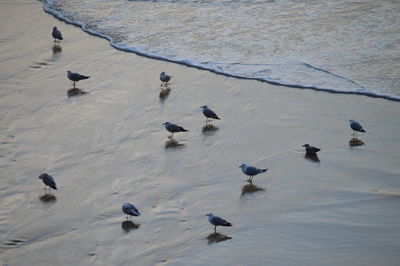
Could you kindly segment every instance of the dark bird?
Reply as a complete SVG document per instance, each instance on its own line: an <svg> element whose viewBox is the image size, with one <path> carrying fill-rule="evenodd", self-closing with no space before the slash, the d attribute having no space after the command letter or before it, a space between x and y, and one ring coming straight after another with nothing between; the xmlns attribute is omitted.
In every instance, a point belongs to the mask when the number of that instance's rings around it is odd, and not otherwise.
<svg viewBox="0 0 400 266"><path fill-rule="evenodd" d="M320 149L309 145L310 144L304 144L303 147L305 147L306 153L306 154L311 155L316 155L316 153L320 151Z"/></svg>
<svg viewBox="0 0 400 266"><path fill-rule="evenodd" d="M122 206L123 213L124 212L127 216L127 220L128 218L128 217L135 216L140 216L140 213L137 208L133 205L131 203L125 202Z"/></svg>
<svg viewBox="0 0 400 266"><path fill-rule="evenodd" d="M161 79L162 83L165 83L165 85L169 82L172 76L170 76L166 74L164 73L166 72L162 72L160 75L160 81Z"/></svg>
<svg viewBox="0 0 400 266"><path fill-rule="evenodd" d="M253 177L261 173L265 173L268 169L259 169L255 167L251 166L247 166L244 162L239 168L242 168L242 172L245 174L249 176L248 182L252 182Z"/></svg>
<svg viewBox="0 0 400 266"><path fill-rule="evenodd" d="M216 227L219 226L231 226L233 225L224 219L218 216L216 216L211 213L206 215L207 217L208 215L208 220L213 226L214 224L214 231L216 234Z"/></svg>
<svg viewBox="0 0 400 266"><path fill-rule="evenodd" d="M211 121L211 119L215 119L220 120L220 119L214 111L209 108L206 105L201 107L203 110L203 114L206 118L206 123Z"/></svg>
<svg viewBox="0 0 400 266"><path fill-rule="evenodd" d="M71 71L67 71L67 75L68 79L69 79L74 82L74 89L75 87L75 82L77 82L84 79L88 79L89 77L90 76L86 76L76 73L72 73Z"/></svg>
<svg viewBox="0 0 400 266"><path fill-rule="evenodd" d="M39 176L39 179L43 179L42 180L45 185L45 189L46 187L47 186L53 189L57 190L56 184L53 177L47 174L48 173L44 173Z"/></svg>
<svg viewBox="0 0 400 266"><path fill-rule="evenodd" d="M349 120L351 129L353 130L353 135L354 137L354 132L357 137L357 132L361 132L366 133L366 132L361 125L362 124L360 124L354 120Z"/></svg>
<svg viewBox="0 0 400 266"><path fill-rule="evenodd" d="M169 122L166 122L162 124L165 125L166 130L172 133L172 135L167 137L172 138L174 133L181 132L186 132L190 130L183 129L185 128L179 126L175 124L173 124Z"/></svg>
<svg viewBox="0 0 400 266"><path fill-rule="evenodd" d="M54 42L57 42L57 40L63 40L63 38L61 32L57 29L58 28L54 26L53 28L52 35L53 39L54 37Z"/></svg>

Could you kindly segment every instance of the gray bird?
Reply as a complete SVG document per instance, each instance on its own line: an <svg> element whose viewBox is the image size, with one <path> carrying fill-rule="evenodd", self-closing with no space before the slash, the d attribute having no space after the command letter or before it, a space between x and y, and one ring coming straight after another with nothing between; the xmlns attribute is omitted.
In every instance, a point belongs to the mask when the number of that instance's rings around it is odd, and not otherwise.
<svg viewBox="0 0 400 266"><path fill-rule="evenodd" d="M214 111L209 108L206 105L201 107L203 110L203 114L206 118L206 123L211 121L211 119L215 119L220 120L220 119Z"/></svg>
<svg viewBox="0 0 400 266"><path fill-rule="evenodd" d="M173 124L169 122L166 122L162 124L165 125L166 130L172 133L172 135L167 137L172 138L174 133L181 132L186 132L190 130L183 129L185 128L179 126L175 124Z"/></svg>
<svg viewBox="0 0 400 266"><path fill-rule="evenodd" d="M305 147L306 153L306 154L311 155L316 155L316 153L320 151L320 149L309 145L310 144L304 144L303 147Z"/></svg>
<svg viewBox="0 0 400 266"><path fill-rule="evenodd" d="M349 120L351 129L353 130L353 135L354 137L354 132L357 137L357 132L361 132L366 133L366 132L361 125L362 124L360 124L354 120Z"/></svg>
<svg viewBox="0 0 400 266"><path fill-rule="evenodd" d="M57 42L57 40L63 40L63 38L61 32L57 29L58 28L54 26L53 28L52 35L53 39L54 37L54 42Z"/></svg>
<svg viewBox="0 0 400 266"><path fill-rule="evenodd" d="M249 176L248 182L252 182L253 177L258 174L263 173L264 173L269 169L259 169L255 167L251 166L247 166L244 162L239 168L242 168L242 172L247 175Z"/></svg>
<svg viewBox="0 0 400 266"><path fill-rule="evenodd" d="M69 79L74 82L74 89L75 87L75 82L77 82L84 79L88 79L89 77L90 76L85 76L80 74L71 72L72 71L67 71L67 75L68 79Z"/></svg>
<svg viewBox="0 0 400 266"><path fill-rule="evenodd" d="M166 72L162 72L160 75L160 80L161 80L163 84L164 82L166 86L167 84L170 80L172 76L170 76L166 74L164 73Z"/></svg>
<svg viewBox="0 0 400 266"><path fill-rule="evenodd" d="M45 190L46 188L47 185L50 188L57 190L56 184L53 177L47 174L48 173L44 173L39 176L39 179L41 179L45 185Z"/></svg>
<svg viewBox="0 0 400 266"><path fill-rule="evenodd" d="M127 220L128 218L128 217L135 216L140 216L140 213L137 208L133 205L131 203L125 202L122 206L123 213L124 212L127 216Z"/></svg>
<svg viewBox="0 0 400 266"><path fill-rule="evenodd" d="M218 216L216 216L211 213L206 215L207 217L208 215L208 220L213 226L214 224L214 231L216 234L216 227L219 226L231 226L233 225L224 219Z"/></svg>

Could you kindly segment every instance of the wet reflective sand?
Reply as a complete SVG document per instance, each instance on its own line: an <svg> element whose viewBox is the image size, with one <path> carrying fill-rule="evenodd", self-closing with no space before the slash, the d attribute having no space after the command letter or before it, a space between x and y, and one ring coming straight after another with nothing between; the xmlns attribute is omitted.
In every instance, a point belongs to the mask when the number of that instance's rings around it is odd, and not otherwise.
<svg viewBox="0 0 400 266"><path fill-rule="evenodd" d="M2 176L0 182L0 261L9 265L263 265L376 265L397 266L399 260L400 232L399 186L400 130L399 104L379 99L276 87L256 81L234 79L182 66L140 57L112 49L107 42L84 33L79 29L60 22L41 11L41 3L37 1L8 1L0 3L0 19L4 28L2 32L0 69L2 76L0 95L0 165ZM82 97L67 97L66 90L72 86L65 74L71 67L92 77L79 87L89 93ZM320 153L321 163L314 163L292 152L308 140L325 147ZM358 118L369 130L361 136L365 145L348 148L352 133L348 126L348 118ZM216 107L223 120L215 122L216 130L203 132L204 118L199 107L205 104ZM250 185L238 166L244 162L267 167L269 172L257 176ZM158 88L160 71L166 71L174 76L171 93L161 103ZM228 218L234 227L218 228L216 236L205 215L211 212ZM166 121L177 121L191 131L169 139L162 124ZM47 171L56 179L59 190L44 193L43 184L36 176ZM53 24L63 31L62 52L53 54L53 43L50 35ZM127 201L135 203L142 215L126 221L120 205ZM183 146L166 147L168 142L174 140Z"/></svg>

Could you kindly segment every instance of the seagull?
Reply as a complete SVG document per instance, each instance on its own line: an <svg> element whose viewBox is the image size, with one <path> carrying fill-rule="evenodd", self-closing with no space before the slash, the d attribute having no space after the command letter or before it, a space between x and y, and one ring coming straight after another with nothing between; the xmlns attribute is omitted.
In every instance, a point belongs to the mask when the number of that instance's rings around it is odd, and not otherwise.
<svg viewBox="0 0 400 266"><path fill-rule="evenodd" d="M253 176L254 176L261 173L265 173L268 169L259 169L255 167L251 166L247 166L244 162L239 168L242 168L242 172L247 175L250 176L248 180L246 181L251 182L252 182Z"/></svg>
<svg viewBox="0 0 400 266"><path fill-rule="evenodd" d="M61 32L57 29L58 28L54 26L53 28L52 35L53 39L54 37L54 42L57 42L57 40L63 40L63 38Z"/></svg>
<svg viewBox="0 0 400 266"><path fill-rule="evenodd" d="M203 114L206 118L206 123L211 121L211 119L216 119L220 120L220 119L214 111L209 108L205 105L206 106L199 107L203 109Z"/></svg>
<svg viewBox="0 0 400 266"><path fill-rule="evenodd" d="M309 145L310 144L304 144L303 147L305 147L306 153L306 154L311 155L316 155L316 153L320 151L320 149Z"/></svg>
<svg viewBox="0 0 400 266"><path fill-rule="evenodd" d="M179 126L175 124L173 124L169 122L166 122L162 124L165 125L166 130L172 133L172 135L167 137L172 138L174 133L179 132L186 132L190 130L183 129L185 128Z"/></svg>
<svg viewBox="0 0 400 266"><path fill-rule="evenodd" d="M136 207L130 203L126 202L122 205L122 209L125 214L127 214L127 220L129 216L140 216L140 213Z"/></svg>
<svg viewBox="0 0 400 266"><path fill-rule="evenodd" d="M366 132L361 125L362 124L360 124L354 120L349 120L351 129L353 130L353 137L355 132L356 137L357 135L357 131L360 132L366 133Z"/></svg>
<svg viewBox="0 0 400 266"><path fill-rule="evenodd" d="M208 220L213 226L214 224L214 231L216 234L216 227L219 226L232 226L232 224L228 222L224 219L218 216L216 216L211 213L210 213L205 216L208 216Z"/></svg>
<svg viewBox="0 0 400 266"><path fill-rule="evenodd" d="M46 185L47 186L53 189L57 190L56 184L53 177L47 174L48 173L44 173L39 176L39 179L43 179L42 180L45 185L45 189L46 189Z"/></svg>
<svg viewBox="0 0 400 266"><path fill-rule="evenodd" d="M162 72L160 75L160 80L161 80L163 84L164 82L166 86L167 84L170 80L172 76L170 76L166 74L164 73L166 72Z"/></svg>
<svg viewBox="0 0 400 266"><path fill-rule="evenodd" d="M89 77L90 76L86 76L76 73L72 73L71 71L67 71L67 75L68 79L69 79L74 82L74 89L75 87L75 82L77 82L84 79L88 79Z"/></svg>

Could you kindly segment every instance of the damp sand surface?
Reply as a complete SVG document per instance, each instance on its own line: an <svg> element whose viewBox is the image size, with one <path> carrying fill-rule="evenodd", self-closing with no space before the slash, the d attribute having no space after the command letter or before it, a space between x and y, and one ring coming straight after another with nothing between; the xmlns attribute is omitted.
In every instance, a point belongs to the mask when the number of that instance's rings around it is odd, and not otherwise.
<svg viewBox="0 0 400 266"><path fill-rule="evenodd" d="M149 59L113 49L106 41L82 32L79 28L61 22L43 12L41 3L34 1L1 1L0 6L1 34L0 57L0 122L0 262L10 265L286 265L397 265L400 258L400 197L400 105L396 102L356 95L342 95L274 86L261 82L236 79L171 63ZM85 94L68 97L73 84L65 77L68 69L91 77L76 84ZM255 177L252 186L238 167L243 163L269 169L267 173ZM45 171L55 178L59 189L46 196L38 176ZM218 227L215 235L205 215L210 212L227 219L234 227ZM143 215L127 222L120 205L127 201L133 203ZM206 104L222 118L206 128L200 108ZM176 123L191 131L175 134L172 141L161 124L167 121ZM368 134L358 134L359 142L353 141L348 119L355 119L363 125ZM301 146L306 143L319 147L318 159L305 157ZM50 35L53 25L61 30L65 39L55 48ZM163 70L174 77L165 91L161 92L159 75Z"/></svg>

